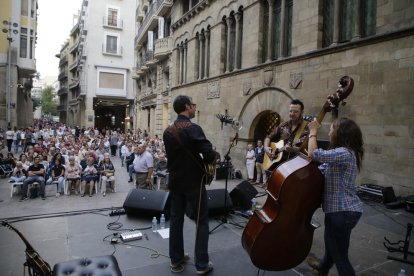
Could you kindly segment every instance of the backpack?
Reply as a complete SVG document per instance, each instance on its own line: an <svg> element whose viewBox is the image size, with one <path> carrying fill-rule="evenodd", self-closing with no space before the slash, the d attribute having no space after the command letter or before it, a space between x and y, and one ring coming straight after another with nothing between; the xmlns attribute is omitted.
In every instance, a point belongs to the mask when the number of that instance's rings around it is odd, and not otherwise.
<svg viewBox="0 0 414 276"><path fill-rule="evenodd" d="M17 132L16 138L17 140L21 140L21 132Z"/></svg>

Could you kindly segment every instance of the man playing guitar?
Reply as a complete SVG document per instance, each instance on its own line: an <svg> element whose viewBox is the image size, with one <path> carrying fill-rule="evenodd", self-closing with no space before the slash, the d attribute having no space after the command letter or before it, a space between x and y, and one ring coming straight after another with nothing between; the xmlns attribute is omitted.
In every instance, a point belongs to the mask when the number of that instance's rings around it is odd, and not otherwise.
<svg viewBox="0 0 414 276"><path fill-rule="evenodd" d="M292 158L297 155L301 144L309 134L309 130L306 123L303 119L304 107L303 103L297 99L293 99L290 104L289 115L290 120L280 124L270 135L265 138L264 145L266 152L264 163L264 169L269 172L273 171L279 164ZM277 145L273 143L270 145L270 141L279 141ZM278 156L282 158L277 158Z"/></svg>

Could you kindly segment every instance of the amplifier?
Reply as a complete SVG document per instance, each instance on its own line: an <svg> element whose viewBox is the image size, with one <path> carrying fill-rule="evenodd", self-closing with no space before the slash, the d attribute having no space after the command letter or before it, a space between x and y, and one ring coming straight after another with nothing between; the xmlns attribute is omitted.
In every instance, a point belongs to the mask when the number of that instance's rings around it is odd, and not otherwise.
<svg viewBox="0 0 414 276"><path fill-rule="evenodd" d="M363 184L357 188L357 192L358 196L362 199L373 200L373 201L387 203L395 201L396 199L393 188L391 187L385 187L373 184Z"/></svg>

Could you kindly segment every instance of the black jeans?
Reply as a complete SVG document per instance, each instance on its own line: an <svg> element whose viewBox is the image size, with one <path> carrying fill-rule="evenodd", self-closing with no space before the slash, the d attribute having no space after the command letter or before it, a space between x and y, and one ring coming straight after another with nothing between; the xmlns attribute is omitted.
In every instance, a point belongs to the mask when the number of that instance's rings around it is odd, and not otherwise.
<svg viewBox="0 0 414 276"><path fill-rule="evenodd" d="M325 254L322 260L321 259L319 270L328 271L335 263L339 275L356 275L348 257L348 253L350 238L352 230L356 225L363 213L358 212L344 211L342 212L329 213L325 214L325 230L324 234L325 248Z"/></svg>
<svg viewBox="0 0 414 276"><path fill-rule="evenodd" d="M196 236L195 253L195 262L197 270L202 270L206 268L209 262L208 248L209 230L209 224L206 191L205 187L203 184L201 194L201 204L199 204L200 190L197 190L189 192L180 192L170 191L171 208L170 219L170 227L169 250L170 257L172 263L176 263L182 260L184 255L183 225L184 221L184 215L187 202L194 211L195 222L197 223L198 207L200 206L198 225Z"/></svg>

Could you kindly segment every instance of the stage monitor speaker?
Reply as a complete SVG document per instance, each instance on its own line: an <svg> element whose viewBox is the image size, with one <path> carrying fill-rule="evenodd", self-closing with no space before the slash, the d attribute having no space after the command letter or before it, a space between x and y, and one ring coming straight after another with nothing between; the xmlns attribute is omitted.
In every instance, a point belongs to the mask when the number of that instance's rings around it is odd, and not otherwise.
<svg viewBox="0 0 414 276"><path fill-rule="evenodd" d="M158 219L163 212L168 218L169 214L169 192L162 191L158 191L143 189L131 189L128 194L123 205L123 209L124 208L127 215L149 217L156 216Z"/></svg>
<svg viewBox="0 0 414 276"><path fill-rule="evenodd" d="M214 189L210 190L207 190L207 200L209 216L214 216L223 215L229 212L233 207L232 201L226 189ZM194 212L189 204L187 204L186 209L186 213L189 218L194 219ZM226 198L226 205L225 202L225 196Z"/></svg>
<svg viewBox="0 0 414 276"><path fill-rule="evenodd" d="M253 187L248 181L244 181L239 184L230 192L230 196L232 200L233 204L236 209L247 210L251 208L251 201L257 194L258 193L255 187Z"/></svg>

